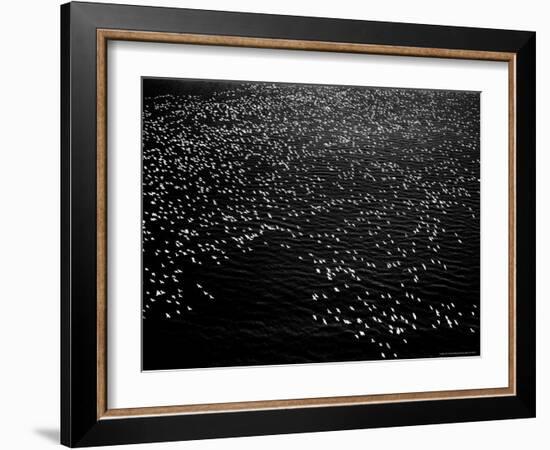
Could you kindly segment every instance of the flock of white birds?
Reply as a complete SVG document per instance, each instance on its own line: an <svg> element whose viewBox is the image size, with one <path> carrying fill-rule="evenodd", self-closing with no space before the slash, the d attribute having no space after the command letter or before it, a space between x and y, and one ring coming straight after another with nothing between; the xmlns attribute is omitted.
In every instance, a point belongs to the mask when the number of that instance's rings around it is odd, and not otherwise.
<svg viewBox="0 0 550 450"><path fill-rule="evenodd" d="M436 340L438 330L479 335L479 279L470 280L471 267L464 267L465 261L479 269L479 94L466 92L249 83L230 84L207 95L173 94L144 98L143 119L143 316L175 321L192 314L200 315L200 302L223 302L219 288L195 274L230 267L237 254L253 265L256 252L270 250L275 254L288 254L288 263L310 268L311 273L296 292L306 304L313 327L333 327L368 346L380 359L407 356L407 343L423 333ZM191 276L185 268L195 266Z"/></svg>

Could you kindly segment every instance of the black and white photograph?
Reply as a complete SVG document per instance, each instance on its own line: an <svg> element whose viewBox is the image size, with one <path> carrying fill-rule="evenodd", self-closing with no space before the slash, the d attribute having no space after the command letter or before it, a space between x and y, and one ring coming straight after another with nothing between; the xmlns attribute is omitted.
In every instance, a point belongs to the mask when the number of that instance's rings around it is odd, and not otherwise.
<svg viewBox="0 0 550 450"><path fill-rule="evenodd" d="M142 370L158 370L480 356L480 92L469 91L200 79L152 78L142 76Z"/></svg>

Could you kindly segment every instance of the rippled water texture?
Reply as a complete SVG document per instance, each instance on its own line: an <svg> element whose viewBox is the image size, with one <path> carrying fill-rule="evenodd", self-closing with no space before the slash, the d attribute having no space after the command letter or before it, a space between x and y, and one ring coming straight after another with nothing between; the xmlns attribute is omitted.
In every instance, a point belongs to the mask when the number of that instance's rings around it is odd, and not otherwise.
<svg viewBox="0 0 550 450"><path fill-rule="evenodd" d="M479 157L480 99L476 92L218 81L143 79L143 194L142 198L143 290L143 370L480 355Z"/></svg>

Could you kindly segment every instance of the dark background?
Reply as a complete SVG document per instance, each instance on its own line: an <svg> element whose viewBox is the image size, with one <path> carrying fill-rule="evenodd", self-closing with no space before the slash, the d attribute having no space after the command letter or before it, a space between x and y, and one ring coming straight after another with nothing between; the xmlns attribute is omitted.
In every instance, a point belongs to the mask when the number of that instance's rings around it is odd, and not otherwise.
<svg viewBox="0 0 550 450"><path fill-rule="evenodd" d="M158 287L144 272L143 370L225 366L278 364L479 355L479 94L471 92L218 81L157 79L143 78L144 227L157 240L144 243L143 263L152 273L169 275L160 297L151 302ZM323 235L290 238L288 231L274 231L252 241L245 249L227 245L228 261L219 266L206 257L200 267L187 256L177 255L178 230L209 213L213 218L205 229L211 234L184 242L187 248L259 229L262 224L302 227L303 232ZM376 269L347 258L344 265L351 267L362 277L359 283L340 273L331 282L317 272L310 256L330 260L335 249L343 254L351 248L376 265ZM216 215L230 207L255 210L262 219L239 218L232 233L224 232ZM241 160L246 173L222 173L202 166L204 161L222 163ZM326 209L307 222L288 213L308 211L312 204L320 208L330 199L343 201ZM312 301L312 292L329 290L340 285L340 292L324 302ZM273 190L277 201L268 208L264 196L254 196L251 191L261 189ZM181 186L202 212L174 203L184 195ZM409 250L400 267L386 267L398 259L396 248ZM361 217L362 210L372 223L351 227L347 223ZM164 218L151 223L148 218L164 203ZM419 268L420 282L414 283L406 268ZM293 155L288 168L276 164L286 158L288 148ZM329 237L338 228L347 228L338 242ZM173 270L182 270L181 281L171 283ZM215 296L215 301L204 297L196 283ZM388 325L403 327L404 333L395 335ZM160 241L169 253L154 254ZM204 196L199 189L207 185L214 189ZM220 189L230 186L234 194L221 193ZM440 247L437 253L426 247L437 243ZM284 188L294 188L294 195L285 195ZM368 289L370 297L356 301ZM405 291L421 301L406 299ZM430 263L433 257L448 266ZM413 234L417 251L411 254ZM181 164L185 155L194 161ZM157 195L155 206L148 194ZM233 143L235 151L225 151ZM353 323L344 326L343 318Z"/></svg>

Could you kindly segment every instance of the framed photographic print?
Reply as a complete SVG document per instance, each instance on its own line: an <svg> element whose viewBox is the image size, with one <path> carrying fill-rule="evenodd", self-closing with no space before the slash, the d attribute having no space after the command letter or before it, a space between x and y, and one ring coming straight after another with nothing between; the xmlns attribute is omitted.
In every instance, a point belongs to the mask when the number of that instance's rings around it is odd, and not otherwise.
<svg viewBox="0 0 550 450"><path fill-rule="evenodd" d="M84 446L530 417L535 416L535 33L531 32L70 2L61 7L62 339L62 444Z"/></svg>

